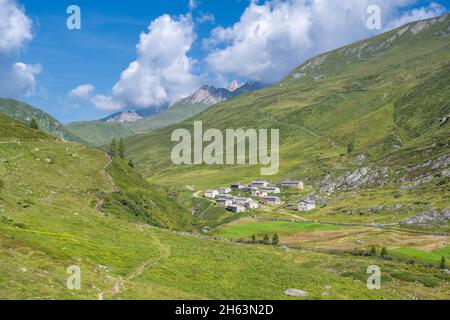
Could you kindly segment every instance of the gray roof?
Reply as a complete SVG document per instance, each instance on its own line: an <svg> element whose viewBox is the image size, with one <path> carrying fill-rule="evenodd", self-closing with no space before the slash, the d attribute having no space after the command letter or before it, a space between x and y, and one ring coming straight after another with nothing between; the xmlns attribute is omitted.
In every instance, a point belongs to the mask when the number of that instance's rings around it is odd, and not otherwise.
<svg viewBox="0 0 450 320"><path fill-rule="evenodd" d="M317 203L313 200L309 199L305 199L299 202L302 203L311 204L315 204Z"/></svg>

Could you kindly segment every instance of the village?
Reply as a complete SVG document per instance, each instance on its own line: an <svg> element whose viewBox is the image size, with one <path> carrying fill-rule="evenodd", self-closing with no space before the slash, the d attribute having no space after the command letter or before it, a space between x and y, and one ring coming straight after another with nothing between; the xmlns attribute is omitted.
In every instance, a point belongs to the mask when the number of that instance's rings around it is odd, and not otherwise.
<svg viewBox="0 0 450 320"><path fill-rule="evenodd" d="M257 209L264 205L271 206L282 205L281 192L282 194L282 188L292 188L300 190L304 190L304 182L297 180L285 180L276 185L264 180L255 180L248 184L244 184L238 183L232 184L228 187L221 187L216 190L208 190L204 193L204 197L215 201L217 205L224 207L229 211L235 213L242 213L248 211ZM296 210L304 212L314 210L316 207L316 202L311 199L307 198L302 200L296 205Z"/></svg>

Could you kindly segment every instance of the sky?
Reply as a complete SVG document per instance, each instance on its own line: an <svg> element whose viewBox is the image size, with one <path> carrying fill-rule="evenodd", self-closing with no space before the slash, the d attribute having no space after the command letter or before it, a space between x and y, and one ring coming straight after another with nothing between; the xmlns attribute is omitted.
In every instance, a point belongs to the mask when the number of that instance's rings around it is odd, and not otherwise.
<svg viewBox="0 0 450 320"><path fill-rule="evenodd" d="M118 111L161 107L191 94L203 85L225 86L234 79L243 82L249 81L272 84L284 77L294 68L313 56L389 30L409 22L441 15L449 11L450 0L425 1L419 0L229 0L112 1L102 0L0 0L0 97L11 97L31 104L51 114L64 123L98 119ZM80 29L68 29L67 22L73 12L66 13L71 4L80 7ZM379 8L381 25L376 28L369 28L367 21L373 18L373 5Z"/></svg>

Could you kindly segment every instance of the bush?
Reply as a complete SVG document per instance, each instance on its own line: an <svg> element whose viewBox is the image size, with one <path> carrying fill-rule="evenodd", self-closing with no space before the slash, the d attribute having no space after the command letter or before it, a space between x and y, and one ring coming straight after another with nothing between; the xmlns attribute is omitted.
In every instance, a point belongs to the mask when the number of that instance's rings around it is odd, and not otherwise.
<svg viewBox="0 0 450 320"><path fill-rule="evenodd" d="M273 236L272 241L272 245L278 245L279 243L279 238L277 234L275 233Z"/></svg>
<svg viewBox="0 0 450 320"><path fill-rule="evenodd" d="M380 254L381 256L381 257L385 258L388 254L387 248L385 247L383 247Z"/></svg>
<svg viewBox="0 0 450 320"><path fill-rule="evenodd" d="M263 240L263 244L269 244L270 242L270 238L268 234L265 234Z"/></svg>
<svg viewBox="0 0 450 320"><path fill-rule="evenodd" d="M441 260L440 265L440 269L446 269L446 261L445 257L442 257Z"/></svg>
<svg viewBox="0 0 450 320"><path fill-rule="evenodd" d="M373 257L377 256L376 255L376 251L377 253L375 246L372 246L369 252L369 255Z"/></svg>
<svg viewBox="0 0 450 320"><path fill-rule="evenodd" d="M30 123L30 128L37 130L39 129L39 126L37 120L34 118L33 118Z"/></svg>

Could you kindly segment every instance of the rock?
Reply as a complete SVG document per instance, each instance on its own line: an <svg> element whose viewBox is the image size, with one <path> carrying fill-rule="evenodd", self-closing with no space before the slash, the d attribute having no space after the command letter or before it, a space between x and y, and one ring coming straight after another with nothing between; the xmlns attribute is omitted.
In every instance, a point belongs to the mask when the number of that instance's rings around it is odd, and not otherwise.
<svg viewBox="0 0 450 320"><path fill-rule="evenodd" d="M26 273L28 270L25 268L24 267L20 268L20 270L21 272Z"/></svg>
<svg viewBox="0 0 450 320"><path fill-rule="evenodd" d="M448 269L444 269L441 271L445 274L450 274L450 270Z"/></svg>
<svg viewBox="0 0 450 320"><path fill-rule="evenodd" d="M439 211L435 209L430 209L432 210L426 211L412 218L400 222L400 224L405 225L426 225L440 223L448 223L450 220L450 209L443 209L440 213Z"/></svg>
<svg viewBox="0 0 450 320"><path fill-rule="evenodd" d="M298 289L289 289L284 292L284 293L286 296L297 297L305 297L309 296L309 293Z"/></svg>

